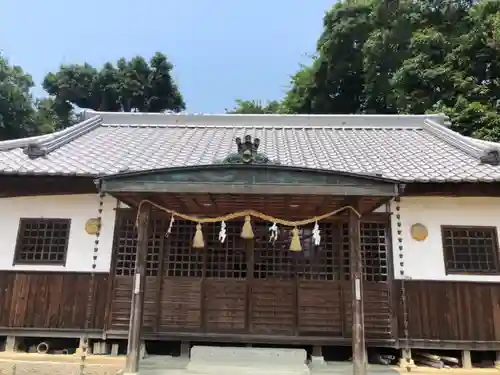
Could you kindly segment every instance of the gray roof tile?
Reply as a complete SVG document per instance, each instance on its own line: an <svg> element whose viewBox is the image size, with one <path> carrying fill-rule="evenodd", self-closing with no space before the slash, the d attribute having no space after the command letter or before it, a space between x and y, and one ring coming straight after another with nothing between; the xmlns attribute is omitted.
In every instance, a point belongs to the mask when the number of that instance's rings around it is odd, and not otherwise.
<svg viewBox="0 0 500 375"><path fill-rule="evenodd" d="M17 141L0 142L0 173L63 175L93 175L112 174L123 170L134 171L158 168L210 164L235 151L234 139L248 134L261 139L260 151L284 165L362 173L379 173L384 177L408 181L434 182L457 181L500 181L500 166L480 164L479 155L496 144L478 142L454 133L445 127L445 117L401 116L200 116L90 113L88 120L60 134ZM42 156L30 159L23 148L28 146L42 151Z"/></svg>

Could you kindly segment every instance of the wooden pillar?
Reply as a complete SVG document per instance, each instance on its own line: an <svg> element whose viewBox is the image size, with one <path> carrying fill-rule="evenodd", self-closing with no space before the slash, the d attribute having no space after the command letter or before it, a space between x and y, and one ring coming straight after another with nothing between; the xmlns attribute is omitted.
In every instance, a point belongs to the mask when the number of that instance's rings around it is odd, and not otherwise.
<svg viewBox="0 0 500 375"><path fill-rule="evenodd" d="M126 363L124 374L137 374L139 370L139 365L141 346L141 332L143 316L144 302L144 295L146 279L147 248L148 242L148 233L151 211L151 206L148 204L143 204L140 208L138 215L137 226L137 241L135 271L133 285L130 321L128 337L128 343Z"/></svg>
<svg viewBox="0 0 500 375"><path fill-rule="evenodd" d="M354 211L350 209L349 214L349 232L350 254L350 270L352 285L352 337L353 367L353 375L366 375L367 367L365 344L363 300L363 270L362 257L360 243L360 219Z"/></svg>

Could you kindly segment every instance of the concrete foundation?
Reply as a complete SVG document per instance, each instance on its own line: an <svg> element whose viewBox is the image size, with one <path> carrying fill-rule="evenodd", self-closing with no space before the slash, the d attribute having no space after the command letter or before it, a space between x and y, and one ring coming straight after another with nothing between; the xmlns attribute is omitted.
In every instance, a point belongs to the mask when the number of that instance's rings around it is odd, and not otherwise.
<svg viewBox="0 0 500 375"><path fill-rule="evenodd" d="M326 365L326 361L325 361L323 356L311 356L310 365L310 366L314 368L327 366Z"/></svg>
<svg viewBox="0 0 500 375"><path fill-rule="evenodd" d="M307 355L306 350L300 349L260 348L236 347L194 346L191 350L190 361L187 367L188 372L193 374L214 375L254 375L257 373L279 375L310 375L310 368L306 365Z"/></svg>

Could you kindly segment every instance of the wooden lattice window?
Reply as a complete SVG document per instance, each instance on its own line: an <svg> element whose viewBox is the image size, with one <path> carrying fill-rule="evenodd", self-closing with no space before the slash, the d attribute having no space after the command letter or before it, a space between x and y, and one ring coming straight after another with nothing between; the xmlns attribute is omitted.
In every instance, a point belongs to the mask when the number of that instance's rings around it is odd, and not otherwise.
<svg viewBox="0 0 500 375"><path fill-rule="evenodd" d="M495 227L476 227L454 226L442 226L442 235L445 269L447 274L490 274L499 272L498 245L497 231Z"/></svg>
<svg viewBox="0 0 500 375"><path fill-rule="evenodd" d="M165 275L172 277L202 277L203 269L203 262L204 254L208 249L196 249L192 248L192 241L196 230L196 226L193 222L187 221L176 221L168 238L168 243L166 248ZM203 226L204 235L207 236L206 232L210 226Z"/></svg>
<svg viewBox="0 0 500 375"><path fill-rule="evenodd" d="M127 210L122 210L117 213L118 218L117 223L117 238L115 244L115 275L120 276L133 276L135 271L135 266L137 246L137 229L135 223L135 213ZM157 276L161 261L160 256L164 242L166 230L166 223L165 219L161 217L152 219L148 236L148 250L146 270L148 276Z"/></svg>
<svg viewBox="0 0 500 375"><path fill-rule="evenodd" d="M206 266L205 277L210 278L246 278L247 274L247 264L245 240L240 237L242 222L226 222L226 238L223 244L219 239L220 224L212 224L206 226L207 247L206 252Z"/></svg>
<svg viewBox="0 0 500 375"><path fill-rule="evenodd" d="M364 280L369 281L387 281L388 277L388 248L387 233L388 225L384 222L360 222L360 243L363 266L363 272ZM350 280L350 254L349 231L348 223L344 222L342 226L342 271L343 279Z"/></svg>
<svg viewBox="0 0 500 375"><path fill-rule="evenodd" d="M341 278L344 280L350 280L350 245L349 228L348 223L344 222L341 226L341 257L342 261L341 272Z"/></svg>
<svg viewBox="0 0 500 375"><path fill-rule="evenodd" d="M269 225L259 222L254 222L254 234L255 236L253 245L254 269L253 277L257 279L290 279L294 278L294 269L293 255L289 250L289 232L284 228L280 228L278 240L273 243L269 242Z"/></svg>
<svg viewBox="0 0 500 375"><path fill-rule="evenodd" d="M71 220L67 219L37 218L21 218L20 221L14 259L14 264L33 264L56 265L65 265L69 239Z"/></svg>
<svg viewBox="0 0 500 375"><path fill-rule="evenodd" d="M382 222L362 222L360 225L360 240L361 250L363 257L363 272L366 281L387 281L388 277L388 257L387 224Z"/></svg>
<svg viewBox="0 0 500 375"><path fill-rule="evenodd" d="M278 239L274 244L269 241L269 225L258 223L255 227L256 236L254 244L254 278L263 279L273 278L288 279L296 278L311 280L333 280L338 279L340 261L337 243L339 231L337 226L328 223L320 225L321 237L321 245L315 246L312 236L312 227L302 228L299 234L303 251L299 252L291 252L289 248L291 239L291 228L281 228Z"/></svg>
<svg viewBox="0 0 500 375"><path fill-rule="evenodd" d="M332 223L319 224L320 229L321 241L319 246L315 245L313 240L311 227L302 229L300 234L303 251L295 254L297 275L300 279L313 280L339 280L339 268L341 263L340 254L338 250L339 246L339 225Z"/></svg>

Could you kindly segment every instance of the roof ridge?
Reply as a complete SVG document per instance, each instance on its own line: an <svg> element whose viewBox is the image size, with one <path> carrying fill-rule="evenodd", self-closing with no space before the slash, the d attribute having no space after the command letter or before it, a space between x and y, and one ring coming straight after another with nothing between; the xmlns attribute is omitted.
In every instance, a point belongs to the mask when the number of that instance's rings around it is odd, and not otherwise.
<svg viewBox="0 0 500 375"><path fill-rule="evenodd" d="M102 118L98 115L97 115L57 132L50 134L50 137L28 142L25 147L24 152L26 154L31 158L36 158L41 156L45 156L49 153L60 147L93 130L102 124Z"/></svg>
<svg viewBox="0 0 500 375"><path fill-rule="evenodd" d="M202 124L118 124L102 123L100 127L107 128L133 128L156 129L180 128L183 129L273 129L290 129L294 130L309 129L313 129L318 130L322 129L331 130L376 130L380 129L397 130L422 130L423 126L397 126L393 125L389 126L361 125L339 125L333 124L328 126L326 125L307 125L297 126L288 124L282 125L270 125L264 124L258 125L246 124L224 125Z"/></svg>
<svg viewBox="0 0 500 375"><path fill-rule="evenodd" d="M499 165L500 161L500 144L492 142L484 141L465 136L452 130L445 125L437 123L437 122L427 118L424 122L424 126L425 130L451 145L457 148L471 156L478 159L482 164ZM450 123L449 118L446 118L446 123ZM497 154L492 156L491 153Z"/></svg>
<svg viewBox="0 0 500 375"><path fill-rule="evenodd" d="M11 140L0 141L0 151L7 151L19 148L23 148L25 153L31 158L33 158L45 155L59 147L98 127L102 122L102 118L97 115L66 128L49 134Z"/></svg>
<svg viewBox="0 0 500 375"><path fill-rule="evenodd" d="M41 135L23 138L8 140L0 141L0 152L3 151L8 151L13 149L27 147L28 144L34 142L40 141L51 136L53 134L44 134L46 135Z"/></svg>
<svg viewBox="0 0 500 375"><path fill-rule="evenodd" d="M405 128L422 127L424 119L434 119L438 121L443 121L443 114L418 115L382 115L351 114L341 115L337 114L325 115L299 114L294 115L286 114L187 114L127 112L99 112L85 109L84 117L97 115L101 116L105 125L119 124L124 126L129 125L169 125L186 126L201 125L208 127L215 125L222 127L226 126L237 127L259 127L263 126L278 127L331 127L335 125L343 127L392 128Z"/></svg>
<svg viewBox="0 0 500 375"><path fill-rule="evenodd" d="M480 146L483 146L489 148L493 147L497 147L500 148L500 143L498 142L488 141L465 136L469 141Z"/></svg>

